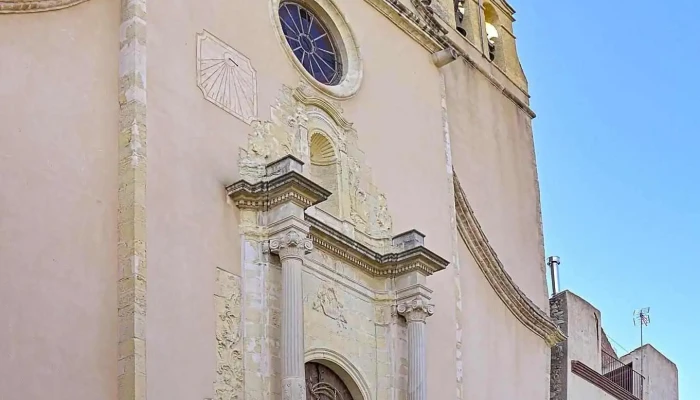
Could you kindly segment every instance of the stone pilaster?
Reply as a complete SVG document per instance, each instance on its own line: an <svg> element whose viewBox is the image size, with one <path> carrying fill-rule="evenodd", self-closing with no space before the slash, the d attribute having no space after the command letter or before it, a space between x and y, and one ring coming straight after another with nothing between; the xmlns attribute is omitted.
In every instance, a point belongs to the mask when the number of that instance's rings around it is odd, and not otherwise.
<svg viewBox="0 0 700 400"><path fill-rule="evenodd" d="M301 230L292 228L270 240L269 247L271 252L279 255L282 267L282 285L281 336L282 386L283 400L306 400L306 395L304 369L304 329L302 272L304 256L313 249L311 239L307 238L308 231Z"/></svg>
<svg viewBox="0 0 700 400"><path fill-rule="evenodd" d="M146 93L146 0L122 0L120 35L119 79L119 110L118 229L118 379L117 400L146 400L146 280L147 276L146 237L146 146L147 120Z"/></svg>
<svg viewBox="0 0 700 400"><path fill-rule="evenodd" d="M303 162L292 156L286 156L266 166L266 173L260 182L253 183L243 180L235 183L227 188L230 197L239 208L260 213L261 220L265 221L264 231L270 239L263 244L263 252L276 254L280 258L282 270L281 329L282 399L287 400L306 400L304 369L304 332L302 275L304 256L314 248L309 236L310 224L305 221L305 209L327 199L330 193L303 175Z"/></svg>
<svg viewBox="0 0 700 400"><path fill-rule="evenodd" d="M398 304L397 309L398 313L406 318L408 331L408 400L427 400L426 333L426 319L434 313L434 306L428 303L427 300L420 297L415 298Z"/></svg>

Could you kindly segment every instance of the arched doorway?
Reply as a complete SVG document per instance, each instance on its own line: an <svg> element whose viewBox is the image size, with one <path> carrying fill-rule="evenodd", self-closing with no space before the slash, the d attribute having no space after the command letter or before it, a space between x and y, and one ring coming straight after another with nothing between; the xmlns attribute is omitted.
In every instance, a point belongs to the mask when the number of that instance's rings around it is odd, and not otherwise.
<svg viewBox="0 0 700 400"><path fill-rule="evenodd" d="M341 378L330 368L322 364L314 362L307 362L305 365L306 391L307 400L361 400L353 398L348 388Z"/></svg>

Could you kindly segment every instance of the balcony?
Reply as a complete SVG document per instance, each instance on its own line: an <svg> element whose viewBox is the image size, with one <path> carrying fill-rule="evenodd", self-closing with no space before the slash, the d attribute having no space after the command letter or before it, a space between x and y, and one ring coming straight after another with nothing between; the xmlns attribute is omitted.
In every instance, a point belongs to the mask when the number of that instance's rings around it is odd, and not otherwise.
<svg viewBox="0 0 700 400"><path fill-rule="evenodd" d="M571 362L572 366L572 372L600 388L620 400L643 400L643 387L644 377L633 369L631 364L624 364L617 357L601 350L601 374L583 363L575 360Z"/></svg>
<svg viewBox="0 0 700 400"><path fill-rule="evenodd" d="M621 387L630 393L638 399L642 400L643 394L643 385L644 377L633 369L631 364L624 364L616 357L604 351L601 351L602 367L602 375L608 378Z"/></svg>

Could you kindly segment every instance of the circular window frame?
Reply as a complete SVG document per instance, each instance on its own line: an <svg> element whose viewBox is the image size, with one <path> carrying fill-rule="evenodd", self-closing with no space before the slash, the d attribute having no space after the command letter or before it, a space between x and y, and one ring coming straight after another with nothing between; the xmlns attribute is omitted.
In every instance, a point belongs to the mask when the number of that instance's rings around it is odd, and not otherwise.
<svg viewBox="0 0 700 400"><path fill-rule="evenodd" d="M271 12L278 39L286 55L302 76L315 88L335 99L345 99L354 96L360 88L363 75L362 62L358 46L353 33L344 16L332 0L271 0ZM296 3L311 11L319 19L330 33L333 42L341 59L342 71L342 77L336 85L326 85L316 80L306 69L294 54L285 37L280 19L280 6L284 3Z"/></svg>

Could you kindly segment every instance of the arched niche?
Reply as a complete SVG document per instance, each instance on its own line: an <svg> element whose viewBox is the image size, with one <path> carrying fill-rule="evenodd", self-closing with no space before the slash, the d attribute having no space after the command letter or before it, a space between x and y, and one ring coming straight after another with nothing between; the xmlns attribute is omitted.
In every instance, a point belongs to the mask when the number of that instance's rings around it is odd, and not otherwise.
<svg viewBox="0 0 700 400"><path fill-rule="evenodd" d="M311 130L309 137L310 175L312 179L321 185L332 193L330 197L325 201L318 205L319 208L333 215L340 215L340 210L339 199L340 195L339 190L340 172L339 157L335 147L327 135L322 130Z"/></svg>
<svg viewBox="0 0 700 400"><path fill-rule="evenodd" d="M350 188L347 181L347 176L349 167L348 162L347 145L348 131L338 124L332 113L327 110L316 107L310 107L308 111L308 135L310 174L312 179L322 185L333 193L328 199L315 207L329 214L341 221L350 219Z"/></svg>
<svg viewBox="0 0 700 400"><path fill-rule="evenodd" d="M352 397L352 399L342 399L345 400L373 400L370 394L370 389L360 371L346 358L339 353L329 349L313 349L306 352L305 357L305 362L307 366L318 364L328 369L340 379L345 387ZM307 375L307 386L309 383L309 378ZM327 388L320 387L322 390Z"/></svg>

